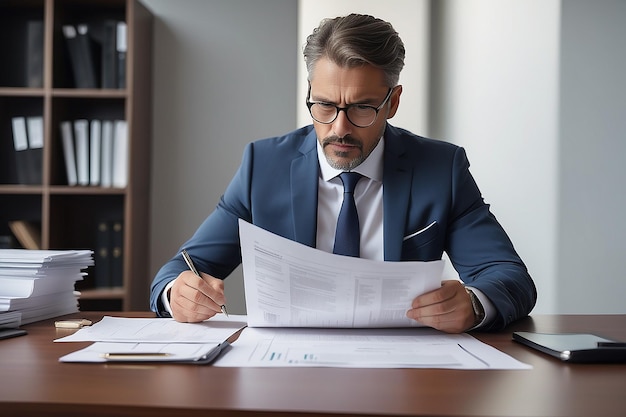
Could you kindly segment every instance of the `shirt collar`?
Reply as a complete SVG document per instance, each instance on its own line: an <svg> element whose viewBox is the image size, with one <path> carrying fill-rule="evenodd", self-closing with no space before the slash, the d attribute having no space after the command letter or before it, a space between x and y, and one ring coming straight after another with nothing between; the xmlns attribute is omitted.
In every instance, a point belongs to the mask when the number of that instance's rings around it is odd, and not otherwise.
<svg viewBox="0 0 626 417"><path fill-rule="evenodd" d="M353 170L367 177L372 180L382 182L384 145L384 137L382 137L376 146L367 158L358 166ZM317 140L317 147L318 159L322 178L324 181L328 181L336 177L344 171L331 167L328 163L319 140Z"/></svg>

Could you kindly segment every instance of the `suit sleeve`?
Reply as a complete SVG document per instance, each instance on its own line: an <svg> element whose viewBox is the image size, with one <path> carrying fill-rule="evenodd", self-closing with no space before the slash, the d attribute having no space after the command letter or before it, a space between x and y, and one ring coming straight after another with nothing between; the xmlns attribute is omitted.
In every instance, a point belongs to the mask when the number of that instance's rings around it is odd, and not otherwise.
<svg viewBox="0 0 626 417"><path fill-rule="evenodd" d="M185 248L196 264L198 270L209 274L217 278L224 279L241 263L241 254L239 240L238 217L251 222L250 199L250 185L253 156L253 147L250 143L244 150L242 163L221 198L217 206L199 227L191 238L181 246L175 255L162 266L155 276L151 285L150 296L150 308L160 316L169 316L161 301L161 294L169 282L175 279L180 273L188 268L180 254L181 250Z"/></svg>
<svg viewBox="0 0 626 417"><path fill-rule="evenodd" d="M459 147L455 153L453 166L452 203L447 234L447 251L451 261L464 282L480 290L490 299L497 311L497 317L483 329L487 330L500 330L513 321L528 315L535 304L537 295L535 286L523 262L516 252L511 241L485 202L469 170L469 163L463 149Z"/></svg>

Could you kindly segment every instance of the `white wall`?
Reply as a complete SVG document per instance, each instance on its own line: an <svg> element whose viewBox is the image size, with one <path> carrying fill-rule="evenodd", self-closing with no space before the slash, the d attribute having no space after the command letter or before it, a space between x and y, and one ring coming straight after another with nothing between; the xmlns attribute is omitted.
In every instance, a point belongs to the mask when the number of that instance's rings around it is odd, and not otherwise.
<svg viewBox="0 0 626 417"><path fill-rule="evenodd" d="M237 0L143 0L155 16L154 41L152 185L151 194L151 272L153 276L159 268L195 230L215 206L239 164L243 147L252 140L289 131L296 127L295 98L297 5L296 0L267 0L259 1ZM235 314L246 312L240 268L226 283L229 311Z"/></svg>
<svg viewBox="0 0 626 417"><path fill-rule="evenodd" d="M433 2L433 40L431 106L431 134L466 146L477 179L488 202L511 236L537 284L539 297L534 313L624 313L626 287L621 260L625 252L626 220L624 216L626 166L622 160L625 153L626 109L626 58L623 42L626 37L626 1L604 0L592 2L581 0L445 0Z"/></svg>
<svg viewBox="0 0 626 417"><path fill-rule="evenodd" d="M559 295L556 307L562 313L626 313L626 281L623 264L626 253L626 219L624 215L626 204L626 164L624 160L626 153L626 49L623 44L626 39L626 2L615 0L586 1L571 0L562 2L562 20L560 132L559 154L560 158L558 281Z"/></svg>
<svg viewBox="0 0 626 417"><path fill-rule="evenodd" d="M445 0L433 2L433 52L431 65L431 136L453 142L466 148L471 164L471 170L493 212L505 228L528 267L538 287L539 298L535 312L554 311L557 295L555 278L556 274L558 167L558 110L559 28L560 3L556 0Z"/></svg>

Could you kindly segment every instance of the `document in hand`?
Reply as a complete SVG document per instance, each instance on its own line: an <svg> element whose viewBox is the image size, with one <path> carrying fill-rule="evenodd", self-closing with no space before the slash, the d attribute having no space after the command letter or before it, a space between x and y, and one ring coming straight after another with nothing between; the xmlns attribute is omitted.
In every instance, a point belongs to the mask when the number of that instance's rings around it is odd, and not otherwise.
<svg viewBox="0 0 626 417"><path fill-rule="evenodd" d="M129 318L105 316L101 321L89 327L83 327L75 333L55 340L55 342L80 342L91 341L96 342L88 347L61 357L60 362L117 362L121 361L146 362L187 362L201 364L209 363L214 359L229 345L227 339L246 326L245 316L232 316L228 317L216 317L200 323L179 323L172 319L158 318Z"/></svg>
<svg viewBox="0 0 626 417"><path fill-rule="evenodd" d="M440 287L444 261L422 262L384 262L336 255L315 249L276 235L239 219L239 227L243 264L244 284L248 322L248 327L300 327L355 328L412 327L421 325L405 315L415 297Z"/></svg>

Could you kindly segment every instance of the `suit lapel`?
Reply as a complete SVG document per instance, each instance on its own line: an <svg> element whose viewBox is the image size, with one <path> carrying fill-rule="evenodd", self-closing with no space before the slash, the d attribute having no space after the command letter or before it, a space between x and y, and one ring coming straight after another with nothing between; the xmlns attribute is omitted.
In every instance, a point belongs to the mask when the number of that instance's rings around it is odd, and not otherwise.
<svg viewBox="0 0 626 417"><path fill-rule="evenodd" d="M388 125L385 135L385 148L383 178L384 256L385 261L401 261L402 246L405 229L405 221L409 204L411 180L412 173L402 140L394 128Z"/></svg>
<svg viewBox="0 0 626 417"><path fill-rule="evenodd" d="M318 182L319 168L316 147L317 140L315 131L312 129L305 139L300 149L302 155L292 161L291 168L291 183L292 213L294 225L294 240L311 247L316 247Z"/></svg>

